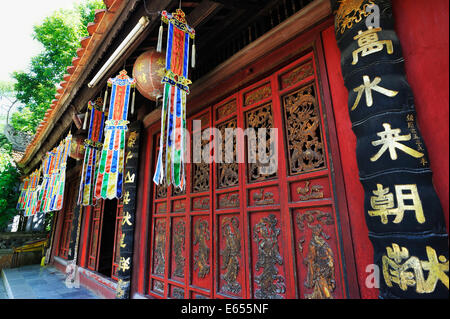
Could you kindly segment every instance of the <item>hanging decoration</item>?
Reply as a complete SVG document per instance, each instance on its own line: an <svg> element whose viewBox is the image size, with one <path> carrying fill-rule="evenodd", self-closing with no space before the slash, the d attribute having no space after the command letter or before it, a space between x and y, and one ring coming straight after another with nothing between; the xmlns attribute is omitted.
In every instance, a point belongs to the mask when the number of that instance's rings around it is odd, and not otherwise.
<svg viewBox="0 0 450 319"><path fill-rule="evenodd" d="M164 85L160 82L165 74L165 58L164 53L158 52L154 49L150 49L139 56L136 60L133 67L133 77L136 81L136 88L143 96L150 100L155 101L163 95L163 91Z"/></svg>
<svg viewBox="0 0 450 319"><path fill-rule="evenodd" d="M90 116L89 129L87 139L85 139L85 149L83 166L77 204L85 206L93 205L94 185L98 161L98 151L102 148L103 144L101 143L103 135L103 130L105 119L105 115L102 110L103 104L103 99L100 97L93 101L88 102L88 110L91 110Z"/></svg>
<svg viewBox="0 0 450 319"><path fill-rule="evenodd" d="M37 212L40 213L44 212L44 208L46 205L46 201L48 201L48 197L50 187L51 173L55 164L56 152L52 151L53 152L48 152L42 164L43 181L42 182L37 204Z"/></svg>
<svg viewBox="0 0 450 319"><path fill-rule="evenodd" d="M59 148L58 152L59 156L58 164L56 172L55 185L53 189L52 198L51 209L52 211L61 210L63 205L64 190L65 186L66 169L67 159L70 148L72 135L69 131L68 135L65 139L58 147Z"/></svg>
<svg viewBox="0 0 450 319"><path fill-rule="evenodd" d="M184 159L186 142L184 133L186 126L186 97L189 93L189 89L188 85L192 83L188 78L189 58L189 40L195 38L195 30L186 24L185 13L179 8L176 12L171 14L162 10L162 22L168 24L168 31L165 67L166 71L162 81L164 85L161 121L161 129L160 146L155 174L153 180L157 185L162 184L165 178L168 185L172 184L180 189L184 189L185 185ZM163 160L164 138L166 138L166 155L165 164L163 164ZM167 132L165 132L166 128L167 123ZM164 165L166 170L164 173Z"/></svg>
<svg viewBox="0 0 450 319"><path fill-rule="evenodd" d="M96 175L95 198L111 199L122 197L124 163L125 135L128 123L127 119L131 89L135 87L135 80L128 76L126 70L122 70L116 78L108 79L108 86L112 86L108 119L105 123L105 138L99 164L98 171ZM132 105L134 101L133 97Z"/></svg>
<svg viewBox="0 0 450 319"><path fill-rule="evenodd" d="M29 216L34 215L35 211L38 192L38 185L40 177L41 169L37 169L30 175L29 180L29 187L28 187L25 195L24 216Z"/></svg>
<svg viewBox="0 0 450 319"><path fill-rule="evenodd" d="M60 145L48 153L42 165L43 175L43 181L40 187L40 191L38 199L36 203L36 212L46 213L62 209L64 193L66 170L67 159L71 144L72 135L71 135L70 131L66 138L60 142Z"/></svg>
<svg viewBox="0 0 450 319"><path fill-rule="evenodd" d="M31 178L27 177L23 179L23 180L20 187L21 191L20 193L18 202L16 208L18 210L23 210L25 206L25 202L26 194L28 190L30 183L30 179Z"/></svg>

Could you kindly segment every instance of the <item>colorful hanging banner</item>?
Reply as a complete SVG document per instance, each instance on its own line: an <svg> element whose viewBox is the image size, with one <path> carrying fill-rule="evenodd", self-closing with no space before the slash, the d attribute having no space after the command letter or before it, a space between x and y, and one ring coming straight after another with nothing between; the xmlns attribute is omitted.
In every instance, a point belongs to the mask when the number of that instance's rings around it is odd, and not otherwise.
<svg viewBox="0 0 450 319"><path fill-rule="evenodd" d="M30 184L30 178L28 177L26 177L22 182L20 187L21 191L18 202L16 208L18 210L23 210L25 207L25 202L26 194Z"/></svg>
<svg viewBox="0 0 450 319"><path fill-rule="evenodd" d="M115 78L108 80L108 86L112 87L108 119L105 123L105 136L98 169L96 176L95 197L105 199L122 198L122 193L123 182L124 160L125 138L128 123L127 119L131 89L135 87L135 80L129 77L126 71L122 70L119 75Z"/></svg>
<svg viewBox="0 0 450 319"><path fill-rule="evenodd" d="M36 207L38 192L38 186L41 172L40 169L37 169L31 174L30 179L30 183L26 193L25 196L24 216L31 216L35 214L36 212Z"/></svg>
<svg viewBox="0 0 450 319"><path fill-rule="evenodd" d="M60 147L61 147L60 152L60 158L58 168L56 181L52 198L52 203L51 210L55 211L57 210L61 210L63 205L64 190L65 186L66 168L68 154L70 149L72 135L69 133L65 140Z"/></svg>
<svg viewBox="0 0 450 319"><path fill-rule="evenodd" d="M163 100L161 122L161 128L160 147L156 169L153 180L157 185L162 184L165 178L168 185L172 184L179 188L184 189L185 185L185 174L184 169L186 140L185 142L186 114L186 97L189 92L189 86L192 82L188 79L189 55L189 39L195 39L195 30L186 24L185 14L181 9L177 9L175 13L171 14L164 11L162 13L162 21L168 24L168 31L166 55L166 73L162 80L164 84ZM166 171L164 175L163 155L164 143L164 137L166 138L166 154L165 165ZM165 136L166 125L167 123L167 135Z"/></svg>
<svg viewBox="0 0 450 319"><path fill-rule="evenodd" d="M48 152L47 155L42 164L43 175L43 179L40 190L37 203L37 207L36 211L39 213L44 212L45 201L47 198L49 193L50 179L51 176L50 173L53 169L54 161L55 157L55 153L51 152Z"/></svg>
<svg viewBox="0 0 450 319"><path fill-rule="evenodd" d="M88 206L89 205L93 205L94 191L95 176L97 176L98 162L98 151L102 148L103 144L101 142L103 135L103 131L105 119L105 115L102 111L103 102L103 98L97 98L94 102L90 101L88 104L88 109L91 110L90 117L90 121L88 133L88 137L85 141L85 149L83 166L78 199L78 205Z"/></svg>
<svg viewBox="0 0 450 319"><path fill-rule="evenodd" d="M65 140L60 142L60 145L47 154L47 156L43 163L42 168L44 176L43 181L40 187L40 192L38 200L36 204L36 211L44 213L62 209L65 183L66 167L67 159L70 148L72 136L70 132Z"/></svg>

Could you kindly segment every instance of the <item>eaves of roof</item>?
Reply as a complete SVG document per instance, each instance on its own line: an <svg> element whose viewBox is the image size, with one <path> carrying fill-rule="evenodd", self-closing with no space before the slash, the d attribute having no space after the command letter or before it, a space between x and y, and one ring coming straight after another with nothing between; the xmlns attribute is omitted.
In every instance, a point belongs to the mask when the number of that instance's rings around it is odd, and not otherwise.
<svg viewBox="0 0 450 319"><path fill-rule="evenodd" d="M17 161L18 166L24 168L30 161L39 149L43 142L52 131L53 124L57 122L62 114L68 107L68 98L72 90L79 80L86 68L93 59L95 55L96 49L103 41L108 30L113 26L121 12L126 6L127 0L103 0L107 9L96 10L94 22L89 23L87 26L89 36L80 40L81 47L77 49L77 56L72 59L72 64L67 67L67 73L63 77L63 81L59 83L60 88L58 89L54 99L45 114L43 119L37 128L36 132L31 141L28 145L21 159Z"/></svg>

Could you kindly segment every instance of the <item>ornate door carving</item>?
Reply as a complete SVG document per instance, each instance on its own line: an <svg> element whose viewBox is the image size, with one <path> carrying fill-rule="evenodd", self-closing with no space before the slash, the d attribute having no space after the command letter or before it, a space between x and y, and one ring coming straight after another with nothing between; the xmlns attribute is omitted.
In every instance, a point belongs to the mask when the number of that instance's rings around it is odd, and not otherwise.
<svg viewBox="0 0 450 319"><path fill-rule="evenodd" d="M214 127L221 133L221 139L215 136L203 139L200 144L205 154L213 149L213 155L222 154L222 162L211 164L203 162L187 164L187 186L185 192L178 192L170 187L153 186L150 267L148 293L154 297L170 298L341 298L345 295L335 202L323 113L314 57L312 52L264 79L191 117L187 122L192 137L193 120L202 120L200 132L205 137L207 128ZM266 129L265 142L258 148L246 133L246 129ZM227 145L231 145L234 162L227 162L224 154ZM270 157L273 143L276 143L275 161L263 162L263 156ZM240 128L245 134L226 134L227 129ZM262 164L274 170L260 171ZM158 145L158 135L154 135L154 145ZM236 160L240 157L244 159L240 164ZM269 129L275 129L273 136ZM159 149L151 152L157 154Z"/></svg>

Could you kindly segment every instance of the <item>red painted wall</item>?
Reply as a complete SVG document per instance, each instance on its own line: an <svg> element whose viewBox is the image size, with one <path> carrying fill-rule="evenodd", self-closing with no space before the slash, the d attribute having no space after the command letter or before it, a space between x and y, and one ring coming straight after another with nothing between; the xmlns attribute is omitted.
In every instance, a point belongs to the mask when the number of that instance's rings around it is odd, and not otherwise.
<svg viewBox="0 0 450 319"><path fill-rule="evenodd" d="M431 167L434 173L434 184L443 206L448 231L449 213L449 62L449 0L433 0L433 6L426 0L393 0L393 7L396 24L396 30L402 46L405 59L406 75L414 93L419 127L429 152ZM340 68L340 53L335 40L333 26L322 32L322 36L331 93L344 175L355 255L357 259L357 269L360 288L362 298L377 298L378 290L367 288L365 284L367 273L365 272L366 266L373 262L373 250L368 237L368 232L364 217L364 193L358 177L358 169L356 161L356 139L352 129L347 106L348 92L344 85L342 74Z"/></svg>

